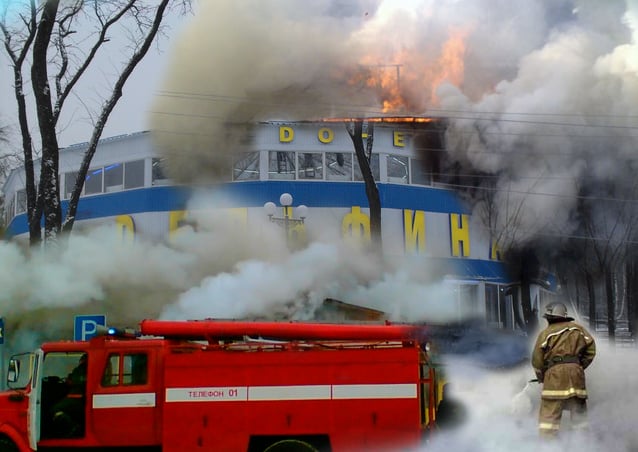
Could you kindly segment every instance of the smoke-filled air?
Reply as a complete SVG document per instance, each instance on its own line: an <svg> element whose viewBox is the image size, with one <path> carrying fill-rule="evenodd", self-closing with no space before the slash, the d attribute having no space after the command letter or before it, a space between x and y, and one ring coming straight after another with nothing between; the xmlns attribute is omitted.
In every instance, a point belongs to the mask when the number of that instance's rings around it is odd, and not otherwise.
<svg viewBox="0 0 638 452"><path fill-rule="evenodd" d="M448 121L447 150L464 171L494 176L484 178L484 196L476 201L477 214L484 216L490 202L503 207L488 226L498 233L501 244L523 243L539 233L568 235L579 227L574 218L575 201L586 183L589 197L609 195L619 198L635 191L634 181L638 82L638 8L632 0L588 1L561 0L551 1L418 1L280 1L202 2L172 51L172 63L149 114L158 146L169 161L174 179L210 181L228 173L229 157L238 146L246 124L254 121L316 119L326 117L367 117L385 114L445 117Z"/></svg>
<svg viewBox="0 0 638 452"><path fill-rule="evenodd" d="M489 225L513 242L538 241L538 233L569 235L579 229L576 201L586 185L591 196L602 192L635 198L636 151L638 142L638 4L632 0L385 0L217 0L196 2L194 13L169 51L170 64L149 113L155 145L167 161L167 173L176 181L208 183L223 180L247 126L258 121L406 115L442 117L448 121L446 143L451 159L472 174L485 174L495 201L517 216L502 215ZM308 248L289 252L279 229L265 218L253 236L240 235L216 216L208 196L193 198L188 210L197 216L198 231L186 227L164 244L139 241L127 245L108 227L73 234L67 245L42 252L0 242L0 258L5 270L0 273L0 302L9 325L19 335L12 348L33 348L39 341L70 335L72 314L107 312L109 322L134 327L141 318L189 319L200 318L311 318L324 299L333 298L385 311L390 319L415 322L459 320L458 306L451 307L446 286L427 280L427 264L410 262L379 263L328 237L312 237ZM462 360L449 360L449 378L469 411L468 422L452 435L441 432L427 450L482 451L537 450L536 413L538 398L533 385L520 395L533 373L528 363L499 372ZM602 346L589 374L591 419L597 438L574 437L541 450L606 450L623 451L638 450L635 428L636 384L629 376L638 371L636 352L616 352ZM484 215L487 199L475 199L476 215ZM516 222L516 235L507 231Z"/></svg>

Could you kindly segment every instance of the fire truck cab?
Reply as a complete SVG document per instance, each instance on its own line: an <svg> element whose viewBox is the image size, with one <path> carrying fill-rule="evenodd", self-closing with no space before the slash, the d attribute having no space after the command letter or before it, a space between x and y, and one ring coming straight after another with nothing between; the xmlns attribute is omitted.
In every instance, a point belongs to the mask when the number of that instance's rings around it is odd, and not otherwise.
<svg viewBox="0 0 638 452"><path fill-rule="evenodd" d="M436 367L423 344L409 327L398 325L346 325L263 322L204 321L177 322L148 320L141 322L139 334L122 334L114 330L85 342L48 342L36 351L11 357L7 379L9 390L0 395L0 451L61 450L118 448L165 451L203 450L255 452L408 450L421 445L434 420L440 385Z"/></svg>

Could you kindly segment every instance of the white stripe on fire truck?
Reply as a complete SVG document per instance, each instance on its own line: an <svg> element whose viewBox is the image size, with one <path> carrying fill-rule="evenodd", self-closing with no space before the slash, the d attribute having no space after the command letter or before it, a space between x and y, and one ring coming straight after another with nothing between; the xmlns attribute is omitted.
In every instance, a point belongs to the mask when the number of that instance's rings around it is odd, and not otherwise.
<svg viewBox="0 0 638 452"><path fill-rule="evenodd" d="M92 401L94 409L113 408L125 408L148 407L154 407L156 403L155 393L152 392L148 393L139 393L117 394L94 394Z"/></svg>
<svg viewBox="0 0 638 452"><path fill-rule="evenodd" d="M324 400L371 399L397 399L401 398L412 399L417 397L417 385L412 383L405 384L366 384L344 385L293 385L289 386L213 387L172 388L166 388L166 402L199 402L222 401L265 401L288 400Z"/></svg>
<svg viewBox="0 0 638 452"><path fill-rule="evenodd" d="M256 386L248 388L248 400L261 401L288 400L331 400L331 385L304 385L302 386Z"/></svg>
<svg viewBox="0 0 638 452"><path fill-rule="evenodd" d="M384 399L407 398L417 398L417 388L416 384L394 384L390 385L380 384L369 384L365 385L333 385L333 399Z"/></svg>

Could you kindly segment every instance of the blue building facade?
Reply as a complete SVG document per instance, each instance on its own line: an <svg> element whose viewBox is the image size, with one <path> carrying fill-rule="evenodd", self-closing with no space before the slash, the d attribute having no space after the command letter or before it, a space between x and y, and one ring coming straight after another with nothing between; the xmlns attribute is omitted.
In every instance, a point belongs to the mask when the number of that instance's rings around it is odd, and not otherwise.
<svg viewBox="0 0 638 452"><path fill-rule="evenodd" d="M311 236L328 232L342 240L365 240L369 238L369 211L365 188L351 140L342 121L299 122L273 122L254 124L248 145L233 155L227 179L197 187L178 185L166 178L165 161L155 149L149 131L102 140L93 159L78 208L76 226L80 227L113 222L127 238L143 237L152 240L170 240L170 236L189 223L190 200L195 192L203 190L213 194L214 206L247 231L265 218L264 205L269 202L277 204L283 192L292 195L292 206L278 206L277 214L288 215L301 205L307 207L303 224L296 224L293 233ZM386 255L429 259L439 278L454 286L460 302L471 305L471 310L494 326L515 330L519 313L515 283L500 260L498 244L492 242L487 231L455 192L442 183L443 132L439 124L428 121L421 123L395 118L391 121L378 120L374 128L374 144L369 162L381 197L383 250ZM23 168L16 168L4 184L6 233L8 239L19 240L28 236ZM62 206L65 210L86 145L79 144L60 150ZM532 295L536 309L540 306L545 289L538 285Z"/></svg>

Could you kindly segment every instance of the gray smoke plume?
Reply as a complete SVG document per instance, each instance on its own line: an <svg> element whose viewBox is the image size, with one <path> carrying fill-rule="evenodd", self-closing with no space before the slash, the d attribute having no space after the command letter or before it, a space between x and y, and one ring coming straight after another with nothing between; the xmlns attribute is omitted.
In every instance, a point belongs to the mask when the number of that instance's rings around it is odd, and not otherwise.
<svg viewBox="0 0 638 452"><path fill-rule="evenodd" d="M452 159L469 171L499 176L490 183L490 202L498 204L501 217L486 226L507 235L502 242L523 243L539 232L567 234L574 229L573 212L576 197L584 184L619 184L618 171L633 173L635 164L637 76L637 8L634 1L487 1L335 1L254 0L203 2L176 44L165 80L152 108L151 121L156 142L168 160L172 176L180 181L228 179L231 155L243 146L248 123L279 119L302 120L329 116L360 117L384 114L433 115L450 119L446 142ZM484 200L477 200L477 215L485 214Z"/></svg>
<svg viewBox="0 0 638 452"><path fill-rule="evenodd" d="M538 14L519 16L513 25L528 21L541 24L545 34L532 48L520 53L504 54L500 64L495 65L495 75L502 64L511 73L493 77L491 89L478 97L472 96L461 87L448 84L441 85L437 92L441 100L439 113L453 118L447 134L449 151L465 168L500 177L491 185L491 199L503 215L489 227L505 233L508 244L523 244L541 231L545 234L568 235L578 227L573 221L577 199L585 186L591 195L605 194L620 198L634 198L636 193L633 178L636 162L633 156L638 142L635 99L638 94L637 60L638 54L638 26L635 2L553 2ZM506 46L525 41L525 35L519 34L522 27L514 26L509 31L497 26L495 33ZM468 43L476 54L481 52L470 37ZM555 23L548 22L548 15L556 12ZM483 213L487 206L478 204L477 211Z"/></svg>

